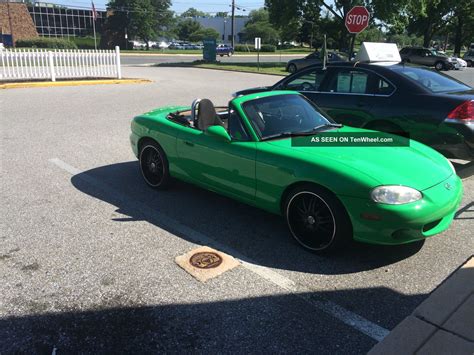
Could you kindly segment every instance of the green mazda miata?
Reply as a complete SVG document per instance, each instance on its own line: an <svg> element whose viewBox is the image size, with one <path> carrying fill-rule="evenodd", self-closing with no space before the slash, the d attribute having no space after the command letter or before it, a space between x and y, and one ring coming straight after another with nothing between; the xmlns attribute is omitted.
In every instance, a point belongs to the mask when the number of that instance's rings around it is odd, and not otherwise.
<svg viewBox="0 0 474 355"><path fill-rule="evenodd" d="M304 247L317 252L324 252L336 249L352 239L373 244L402 244L427 238L443 231L449 227L462 197L462 184L451 163L440 154L423 144L388 134L384 136L405 139L408 144L395 146L379 145L375 146L331 144L318 144L313 142L332 141L339 136L373 134L377 132L338 125L303 96L292 91L273 91L242 96L232 100L227 107L215 107L208 99L196 99L190 107L170 106L154 110L134 118L131 125L131 146L140 163L140 169L146 183L153 188L161 189L166 187L172 178L183 180L284 217L292 236Z"/></svg>

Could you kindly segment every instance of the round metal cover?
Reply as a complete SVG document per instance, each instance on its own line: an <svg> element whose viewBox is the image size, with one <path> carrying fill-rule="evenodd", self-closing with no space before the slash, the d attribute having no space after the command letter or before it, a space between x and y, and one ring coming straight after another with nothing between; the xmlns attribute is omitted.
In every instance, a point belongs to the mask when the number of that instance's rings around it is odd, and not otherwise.
<svg viewBox="0 0 474 355"><path fill-rule="evenodd" d="M222 262L222 257L217 254L218 253L210 252L199 252L192 255L189 261L191 265L197 268L204 269L209 269L218 267Z"/></svg>

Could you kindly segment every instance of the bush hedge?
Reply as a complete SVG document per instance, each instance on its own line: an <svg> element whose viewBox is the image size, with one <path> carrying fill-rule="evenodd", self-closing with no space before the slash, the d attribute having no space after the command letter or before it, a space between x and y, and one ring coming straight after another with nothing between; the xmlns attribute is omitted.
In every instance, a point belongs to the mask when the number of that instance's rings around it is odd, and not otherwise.
<svg viewBox="0 0 474 355"><path fill-rule="evenodd" d="M37 37L39 38L22 39L16 41L16 47L38 48L61 49L76 49L78 48L76 44L68 40L59 38L55 38Z"/></svg>
<svg viewBox="0 0 474 355"><path fill-rule="evenodd" d="M254 45L237 44L236 46L235 44L235 51L238 52L254 52L258 51L254 48ZM262 44L261 47L260 51L263 52L275 52L276 50L276 46L268 44Z"/></svg>
<svg viewBox="0 0 474 355"><path fill-rule="evenodd" d="M76 46L80 49L95 49L94 37L86 36L88 37L71 37L70 41L76 44ZM100 37L97 37L97 44L99 48L100 42Z"/></svg>

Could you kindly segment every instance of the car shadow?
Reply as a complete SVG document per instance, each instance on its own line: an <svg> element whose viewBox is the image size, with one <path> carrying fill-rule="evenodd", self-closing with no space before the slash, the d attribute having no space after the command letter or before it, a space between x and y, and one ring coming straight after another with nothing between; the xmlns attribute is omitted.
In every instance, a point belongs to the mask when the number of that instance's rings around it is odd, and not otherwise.
<svg viewBox="0 0 474 355"><path fill-rule="evenodd" d="M457 174L461 179L465 179L470 177L474 175L474 161L469 162L462 164L458 162L453 161L452 163L455 168Z"/></svg>
<svg viewBox="0 0 474 355"><path fill-rule="evenodd" d="M63 306L43 304L43 310L28 309L29 314L11 315L0 318L0 353L11 354L68 354L110 354L213 353L270 353L366 354L378 341L349 326L318 308L310 305L333 297L333 292L309 292L297 294L277 294L203 302L177 303L166 304L160 299L156 305L149 305L133 299L122 289L113 289L103 293L100 297L94 299L94 304L87 307L71 298ZM390 313L380 318L384 323L379 326L392 328L412 311L427 295L406 295L384 287L343 290L345 299L365 299L372 297L385 308L393 298L411 306L394 311L395 318L387 323Z"/></svg>
<svg viewBox="0 0 474 355"><path fill-rule="evenodd" d="M210 246L229 248L260 265L280 269L319 274L346 274L379 268L410 257L418 252L423 245L423 241L399 246L382 246L354 243L349 247L334 254L322 256L306 251L292 239L282 218L258 209L183 182L176 181L167 191L155 191L147 186L141 176L137 161L126 162L98 167L73 176L70 181L79 190L88 195L116 206L117 212L123 215L113 219L119 223L137 220L145 220L184 239L194 242L200 243L198 235L204 235L214 241Z"/></svg>

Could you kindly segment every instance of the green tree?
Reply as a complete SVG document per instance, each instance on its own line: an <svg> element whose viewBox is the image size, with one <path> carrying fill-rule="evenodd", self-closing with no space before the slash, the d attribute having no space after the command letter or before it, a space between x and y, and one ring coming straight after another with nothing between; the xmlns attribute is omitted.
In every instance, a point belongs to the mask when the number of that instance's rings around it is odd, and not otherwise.
<svg viewBox="0 0 474 355"><path fill-rule="evenodd" d="M202 27L198 21L189 18L179 21L176 27L176 32L178 36L179 39L187 41L190 40L190 35L202 29Z"/></svg>
<svg viewBox="0 0 474 355"><path fill-rule="evenodd" d="M280 37L278 32L269 21L269 14L267 10L264 9L252 10L249 15L249 19L244 28L243 31L245 41L250 42L256 37L261 37L263 43L268 44L277 44Z"/></svg>
<svg viewBox="0 0 474 355"><path fill-rule="evenodd" d="M185 18L188 17L193 17L191 18L198 17L206 17L208 14L192 7L188 9L181 14L181 17Z"/></svg>
<svg viewBox="0 0 474 355"><path fill-rule="evenodd" d="M228 17L228 12L216 12L215 17Z"/></svg>
<svg viewBox="0 0 474 355"><path fill-rule="evenodd" d="M321 12L326 11L327 15L326 26L331 22L331 26L336 25L338 29L337 36L331 40L337 41L339 48L347 48L349 43L349 35L344 24L344 19L348 11L355 5L361 4L361 0L334 0L333 5L323 0L266 0L265 4L268 9L270 16L270 20L280 31L286 28L288 24L297 25L299 34L296 39L302 42L309 42L311 38L316 39L320 38L322 34L321 22Z"/></svg>
<svg viewBox="0 0 474 355"><path fill-rule="evenodd" d="M202 28L190 34L189 39L190 41L195 42L200 42L207 38L212 38L217 40L219 36L219 32L212 28Z"/></svg>
<svg viewBox="0 0 474 355"><path fill-rule="evenodd" d="M128 35L128 40L136 38L144 41L147 45L148 50L148 42L156 37L159 32L162 25L166 23L171 0L112 0L108 2L107 7L112 13L106 20L103 33L101 37L101 46L108 48L118 45L123 48L128 47L125 35Z"/></svg>

